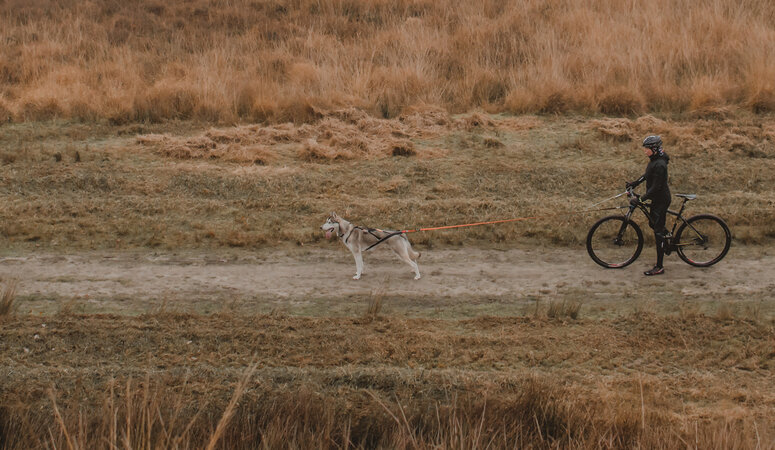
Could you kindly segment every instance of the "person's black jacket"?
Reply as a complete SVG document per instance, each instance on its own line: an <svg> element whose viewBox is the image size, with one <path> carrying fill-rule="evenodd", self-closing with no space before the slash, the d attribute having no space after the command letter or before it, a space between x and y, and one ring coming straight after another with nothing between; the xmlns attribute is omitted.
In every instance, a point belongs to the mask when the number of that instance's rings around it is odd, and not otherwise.
<svg viewBox="0 0 775 450"><path fill-rule="evenodd" d="M671 195L668 184L668 167L669 157L665 152L661 156L657 154L651 156L645 172L633 185L636 186L645 180L647 192L639 198L643 201L651 199L653 203L670 203Z"/></svg>

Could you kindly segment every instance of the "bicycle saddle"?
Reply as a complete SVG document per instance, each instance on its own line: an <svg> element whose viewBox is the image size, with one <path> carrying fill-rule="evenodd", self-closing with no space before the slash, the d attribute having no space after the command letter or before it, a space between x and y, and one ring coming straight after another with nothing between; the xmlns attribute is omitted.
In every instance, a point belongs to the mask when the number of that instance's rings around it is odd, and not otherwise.
<svg viewBox="0 0 775 450"><path fill-rule="evenodd" d="M676 194L676 197L686 198L684 199L688 200L692 200L697 198L697 195L695 194Z"/></svg>

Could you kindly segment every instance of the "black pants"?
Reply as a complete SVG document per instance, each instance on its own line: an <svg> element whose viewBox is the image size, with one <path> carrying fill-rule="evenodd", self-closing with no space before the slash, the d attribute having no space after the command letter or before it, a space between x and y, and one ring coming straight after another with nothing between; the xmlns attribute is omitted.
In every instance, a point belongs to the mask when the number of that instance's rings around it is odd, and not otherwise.
<svg viewBox="0 0 775 450"><path fill-rule="evenodd" d="M664 238L667 233L667 230L665 226L667 211L671 201L670 196L665 199L655 200L651 204L649 225L654 231L657 255L657 267L663 267L664 249Z"/></svg>

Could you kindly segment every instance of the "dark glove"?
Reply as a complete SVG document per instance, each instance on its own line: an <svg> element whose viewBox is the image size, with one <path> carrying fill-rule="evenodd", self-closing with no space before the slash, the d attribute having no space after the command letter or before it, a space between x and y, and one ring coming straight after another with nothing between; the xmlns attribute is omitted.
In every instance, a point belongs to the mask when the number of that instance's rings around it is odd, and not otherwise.
<svg viewBox="0 0 775 450"><path fill-rule="evenodd" d="M625 184L625 188L627 189L636 187L636 182L626 182Z"/></svg>

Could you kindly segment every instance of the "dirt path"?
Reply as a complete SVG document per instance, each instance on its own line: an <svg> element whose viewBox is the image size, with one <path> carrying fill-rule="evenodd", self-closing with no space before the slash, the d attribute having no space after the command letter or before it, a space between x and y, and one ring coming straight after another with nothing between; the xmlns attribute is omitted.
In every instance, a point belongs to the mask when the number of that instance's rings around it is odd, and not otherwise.
<svg viewBox="0 0 775 450"><path fill-rule="evenodd" d="M409 269L385 250L367 256L365 276L359 281L352 280L354 266L351 256L343 249L328 247L286 251L280 250L228 253L92 253L20 255L0 258L0 278L19 280L17 294L30 297L87 298L123 297L133 299L201 299L210 296L257 297L291 301L309 297L328 298L369 295L379 288L391 296L416 298L431 297L445 298L520 297L545 294L572 293L598 297L632 295L638 292L664 290L688 296L742 296L767 297L775 288L775 256L759 249L759 256L751 257L751 251L734 248L723 263L708 269L693 268L673 257L668 258L666 275L647 279L640 274L651 261L652 255L648 251L633 266L620 270L605 270L593 264L583 250L570 249L486 250L478 249L425 251L420 260L423 279L414 282Z"/></svg>

